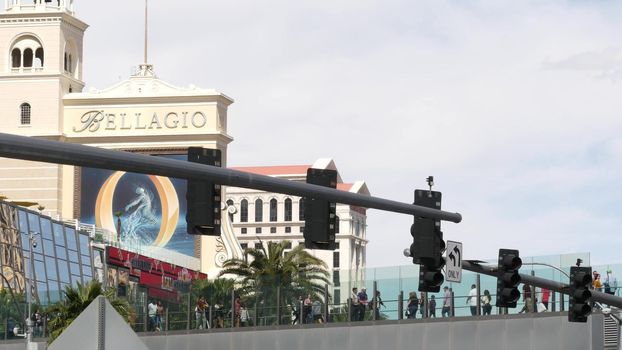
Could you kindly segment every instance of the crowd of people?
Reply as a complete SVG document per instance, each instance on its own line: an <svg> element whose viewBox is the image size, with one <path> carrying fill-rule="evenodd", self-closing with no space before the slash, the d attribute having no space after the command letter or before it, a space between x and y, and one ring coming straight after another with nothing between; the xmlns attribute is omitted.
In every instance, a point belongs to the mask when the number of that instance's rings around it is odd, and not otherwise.
<svg viewBox="0 0 622 350"><path fill-rule="evenodd" d="M370 301L365 287L361 287L359 292L357 287L353 287L350 299L350 308L351 306L350 317L351 321L363 321L365 318L367 308L372 312L370 317L376 320L380 318L380 308L385 306L382 300L380 291L377 291Z"/></svg>
<svg viewBox="0 0 622 350"><path fill-rule="evenodd" d="M409 319L416 319L418 314L422 317L437 317L437 308L440 308L440 317L449 317L454 315L454 296L449 286L444 286L441 295L437 300L437 295L430 295L426 302L426 293L409 292L404 316ZM385 307L380 291L376 291L374 296L370 298L365 287L358 288L353 287L349 300L349 317L351 321L376 320L380 319L380 309ZM323 308L322 302L309 294L305 297L300 297L287 306L291 313L291 324L302 324L325 323ZM210 316L210 305L203 296L198 298L195 308L196 329L223 328L226 319L231 319L231 311L226 312L221 305L215 304L211 309ZM549 311L549 304L551 297L551 291L544 288L536 289L531 286L523 284L521 296L523 306L519 313L528 312L542 312ZM486 288L480 295L475 284L472 284L465 301L471 315L491 315L494 303L491 293ZM609 268L603 280L597 270L593 272L593 289L611 294L616 294L617 288L617 280ZM235 297L233 309L233 327L243 327L251 325L252 321L248 310L239 297ZM149 319L149 329L155 331L162 330L162 317L164 309L160 302L151 301L148 307ZM280 324L288 322L282 320Z"/></svg>

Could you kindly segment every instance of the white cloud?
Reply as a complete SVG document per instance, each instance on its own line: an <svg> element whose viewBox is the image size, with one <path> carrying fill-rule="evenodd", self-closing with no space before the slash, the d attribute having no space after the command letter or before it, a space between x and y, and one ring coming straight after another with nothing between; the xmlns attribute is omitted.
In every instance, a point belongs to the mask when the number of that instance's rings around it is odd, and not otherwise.
<svg viewBox="0 0 622 350"><path fill-rule="evenodd" d="M229 152L229 165L309 163L320 157L334 157L346 181L366 180L373 195L410 203L413 189L425 187L425 176L435 175L439 190L444 191L444 208L464 214L463 224L444 223L445 237L464 242L468 258L493 258L498 248L520 248L523 255L548 254L590 250L604 261L619 261L613 247L621 221L613 208L620 207L621 100L617 78L622 60L619 47L620 24L607 3L592 2L588 4L560 1L504 2L404 1L261 1L209 2L200 0L151 4L150 59L162 79L181 85L193 84L222 91L235 99L229 114L230 133L235 137ZM128 75L130 66L142 62L142 2L112 0L103 5L97 2L81 3L77 14L91 25L85 39L85 78L90 86L104 87ZM370 210L368 262L372 266L409 263L400 252L411 243L409 229L412 219L407 216ZM598 232L598 240L585 238L585 232Z"/></svg>

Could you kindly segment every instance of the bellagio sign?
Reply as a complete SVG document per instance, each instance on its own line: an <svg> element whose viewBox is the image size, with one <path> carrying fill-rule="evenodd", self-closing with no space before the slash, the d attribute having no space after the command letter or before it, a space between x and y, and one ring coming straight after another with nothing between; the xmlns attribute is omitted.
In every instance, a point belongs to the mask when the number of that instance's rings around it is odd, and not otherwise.
<svg viewBox="0 0 622 350"><path fill-rule="evenodd" d="M155 111L151 113L135 112L130 113L126 112L113 113L100 110L92 110L83 114L80 118L80 126L73 126L73 132L80 133L87 131L92 133L101 130L143 130L166 129L187 129L192 128L199 129L205 127L208 123L208 119L204 113L200 111L189 112L187 111L174 112L174 111L164 113Z"/></svg>

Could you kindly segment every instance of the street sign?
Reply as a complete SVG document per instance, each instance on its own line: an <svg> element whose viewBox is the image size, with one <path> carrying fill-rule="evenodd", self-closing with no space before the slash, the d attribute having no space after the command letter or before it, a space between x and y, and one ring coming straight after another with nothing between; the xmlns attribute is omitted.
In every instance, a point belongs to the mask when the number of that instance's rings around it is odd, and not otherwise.
<svg viewBox="0 0 622 350"><path fill-rule="evenodd" d="M447 241L446 260L446 276L445 280L449 282L461 282L462 274L462 242Z"/></svg>

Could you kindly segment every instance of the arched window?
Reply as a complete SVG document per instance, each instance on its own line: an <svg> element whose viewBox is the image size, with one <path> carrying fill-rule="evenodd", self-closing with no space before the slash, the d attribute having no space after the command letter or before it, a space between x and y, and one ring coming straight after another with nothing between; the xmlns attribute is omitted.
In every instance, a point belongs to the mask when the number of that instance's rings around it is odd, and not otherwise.
<svg viewBox="0 0 622 350"><path fill-rule="evenodd" d="M286 198L284 202L284 221L292 221L292 201L290 198Z"/></svg>
<svg viewBox="0 0 622 350"><path fill-rule="evenodd" d="M243 222L248 222L248 201L245 199L244 198L241 202L240 207L240 221Z"/></svg>
<svg viewBox="0 0 622 350"><path fill-rule="evenodd" d="M30 68L28 67L32 67L33 61L33 53L32 49L28 48L24 50L23 63L23 67Z"/></svg>
<svg viewBox="0 0 622 350"><path fill-rule="evenodd" d="M44 63L44 55L43 48L40 47L36 49L35 54L35 68L39 68L43 67Z"/></svg>
<svg viewBox="0 0 622 350"><path fill-rule="evenodd" d="M262 222L263 220L263 202L261 199L257 199L255 202L255 222Z"/></svg>
<svg viewBox="0 0 622 350"><path fill-rule="evenodd" d="M278 212L277 208L278 204L276 198L275 200L274 198L270 200L270 221L273 222L277 221L277 212Z"/></svg>
<svg viewBox="0 0 622 350"><path fill-rule="evenodd" d="M31 121L31 108L30 104L26 103L24 103L20 105L20 121L21 125L30 125Z"/></svg>
<svg viewBox="0 0 622 350"><path fill-rule="evenodd" d="M299 221L304 221L305 219L304 210L305 212L305 207L304 198L300 198L299 203Z"/></svg>
<svg viewBox="0 0 622 350"><path fill-rule="evenodd" d="M15 48L12 50L11 59L11 67L13 68L17 68L21 67L21 50L17 48Z"/></svg>
<svg viewBox="0 0 622 350"><path fill-rule="evenodd" d="M34 68L39 72L44 65L44 50L39 39L31 35L23 35L11 46L11 68L15 71L24 71L16 68ZM30 72L30 69L26 69L25 72Z"/></svg>

